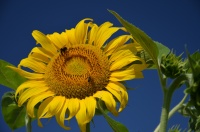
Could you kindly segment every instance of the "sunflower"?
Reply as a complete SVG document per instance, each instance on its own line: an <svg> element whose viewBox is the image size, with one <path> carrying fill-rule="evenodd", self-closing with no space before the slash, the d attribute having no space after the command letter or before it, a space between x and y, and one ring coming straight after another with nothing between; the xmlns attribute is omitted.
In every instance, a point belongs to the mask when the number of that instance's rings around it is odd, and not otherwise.
<svg viewBox="0 0 200 132"><path fill-rule="evenodd" d="M125 108L128 100L128 96L126 88L122 82L124 81L143 77L142 72L146 67L146 65L144 61L136 55L140 46L131 36L125 32L125 34L111 39L110 37L119 30L125 31L125 29L120 27L113 27L113 24L109 22L104 23L99 26L92 21L89 17L80 21L76 26L76 27L61 33L45 34L37 30L32 31L32 35L36 42L41 45L33 48L27 58L22 59L18 67L9 67L28 79L17 88L15 96L19 106L26 104L27 111L30 117L35 118L35 113L34 109L38 103L39 107L37 113L38 125L42 126L40 119L43 118L50 118L54 116L61 127L69 131L70 127L64 125L65 120L70 120L74 115L81 130L81 131L86 132L86 124L90 122L95 114L95 110L98 109L97 102L99 100L103 101L106 108L109 111L115 116ZM117 103L121 104L117 107ZM25 70L24 68L28 69L30 70Z"/></svg>

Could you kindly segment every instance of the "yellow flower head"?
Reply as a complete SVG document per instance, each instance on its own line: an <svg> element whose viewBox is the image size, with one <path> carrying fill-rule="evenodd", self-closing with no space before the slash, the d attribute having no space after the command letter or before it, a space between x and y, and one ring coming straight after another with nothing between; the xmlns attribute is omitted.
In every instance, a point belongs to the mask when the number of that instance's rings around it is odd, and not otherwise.
<svg viewBox="0 0 200 132"><path fill-rule="evenodd" d="M41 47L34 47L27 58L22 59L18 67L10 67L29 80L26 81L17 88L15 96L18 98L19 107L27 101L27 111L30 117L34 117L34 107L39 104L37 115L39 125L43 126L39 119L44 118L50 118L55 115L57 122L65 129L69 130L71 128L64 125L64 121L70 119L75 116L81 131L86 131L86 124L91 121L95 113L95 109L98 109L97 104L97 99L102 100L107 108L112 114L116 115L125 108L128 100L128 95L125 86L120 82L123 81L143 77L142 72L141 71L147 67L143 60L136 55L136 54L140 47L138 49L138 43L132 39L131 35L122 35L110 40L109 39L114 33L123 28L116 27L112 27L113 23L106 22L99 26L93 23L91 19L87 18L80 21L76 26L76 27L61 33L55 33L46 35L35 29L32 34L37 43L41 45ZM22 70L22 66L31 69L28 71ZM118 101L120 104L119 108L115 107Z"/></svg>

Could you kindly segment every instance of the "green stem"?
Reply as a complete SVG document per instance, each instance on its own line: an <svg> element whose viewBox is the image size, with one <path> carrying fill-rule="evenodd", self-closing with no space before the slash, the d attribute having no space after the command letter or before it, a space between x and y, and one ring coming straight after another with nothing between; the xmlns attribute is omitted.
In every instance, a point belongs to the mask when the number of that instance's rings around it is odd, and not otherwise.
<svg viewBox="0 0 200 132"><path fill-rule="evenodd" d="M185 94L185 95L181 101L170 111L168 116L168 120L180 109L183 107L183 104L186 99L188 95L189 94ZM155 132L159 132L160 126L160 124L159 124L154 131Z"/></svg>
<svg viewBox="0 0 200 132"><path fill-rule="evenodd" d="M183 107L183 104L186 99L188 95L189 94L185 94L185 95L181 101L180 100L179 104L176 105L169 113L168 119L169 118L170 119L177 111Z"/></svg>
<svg viewBox="0 0 200 132"><path fill-rule="evenodd" d="M187 80L187 76L185 75L181 75L175 79L169 87L168 89L165 89L164 94L164 98L162 110L160 124L160 132L166 132L168 121L169 112L171 100L172 98L172 96L174 92L183 82Z"/></svg>
<svg viewBox="0 0 200 132"><path fill-rule="evenodd" d="M25 122L26 128L26 132L31 132L32 127L31 126L31 118L26 111Z"/></svg>
<svg viewBox="0 0 200 132"><path fill-rule="evenodd" d="M166 94L167 96L166 81L166 77L164 76L163 75L160 68L159 64L157 62L157 66L158 74L161 85L162 90L164 94L164 101L162 110L161 115L162 124L163 124L162 126L163 128L167 127L163 125L168 123L165 121L168 121L164 118L167 118L169 109L165 109L168 107L166 102L168 102L165 100L168 100Z"/></svg>
<svg viewBox="0 0 200 132"><path fill-rule="evenodd" d="M164 93L165 93L166 87L166 77L163 75L159 66L157 66L159 78L161 85L161 87ZM157 63L157 65L158 65L158 64Z"/></svg>
<svg viewBox="0 0 200 132"><path fill-rule="evenodd" d="M164 92L164 101L162 109L161 117L160 126L160 132L166 132L166 130L168 122L168 115L170 106L171 98L171 94L169 94L168 90L165 94Z"/></svg>
<svg viewBox="0 0 200 132"><path fill-rule="evenodd" d="M90 123L91 122L87 123L86 128L86 132L90 132Z"/></svg>

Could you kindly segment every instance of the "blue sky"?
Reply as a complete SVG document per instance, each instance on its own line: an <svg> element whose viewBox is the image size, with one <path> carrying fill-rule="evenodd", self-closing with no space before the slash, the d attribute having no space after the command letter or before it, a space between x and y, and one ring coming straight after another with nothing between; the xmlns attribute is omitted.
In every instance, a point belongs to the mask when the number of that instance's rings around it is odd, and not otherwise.
<svg viewBox="0 0 200 132"><path fill-rule="evenodd" d="M200 2L197 0L184 0L180 1L176 0L172 1L162 1L156 0L152 1L146 0L136 1L129 0L123 1L117 0L113 1L103 0L96 1L86 0L72 0L74 1L60 0L55 1L51 0L39 0L29 1L23 0L19 1L5 0L0 0L0 37L1 43L0 54L0 58L9 62L15 65L17 65L21 59L26 57L30 51L35 45L35 41L31 35L32 31L36 29L46 33L60 32L73 27L82 19L88 17L93 19L95 23L100 24L106 21L110 21L116 26L121 26L114 16L107 11L107 9L114 10L124 18L138 27L148 34L153 40L161 42L178 54L184 53L184 45L187 45L190 54L200 48ZM162 94L156 70L146 70L143 72L145 78L128 81L129 86L137 89L133 91L129 91L129 103L125 110L121 113L115 119L126 125L130 132L152 132L159 122L162 103ZM46 122L43 128L38 127L36 121L33 122L33 132L41 132L45 131L52 132L65 132L56 122L54 118L47 122ZM102 131L112 131L111 129L103 117L98 116L94 118L94 125L91 123L91 131L99 132ZM187 124L188 118L181 117L180 114L176 114L169 120L169 128L173 125L180 124L181 128L187 128ZM182 99L184 87L174 93L172 107ZM9 132L11 131L5 123L1 113L0 116L0 132ZM80 131L74 118L69 122L73 132ZM10 89L0 85L0 97ZM25 127L16 130L16 132L25 132Z"/></svg>

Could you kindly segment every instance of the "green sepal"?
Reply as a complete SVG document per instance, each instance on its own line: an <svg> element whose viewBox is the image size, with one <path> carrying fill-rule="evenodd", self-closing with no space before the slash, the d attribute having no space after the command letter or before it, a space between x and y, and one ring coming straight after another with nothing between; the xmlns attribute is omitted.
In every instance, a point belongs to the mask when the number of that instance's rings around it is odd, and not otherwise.
<svg viewBox="0 0 200 132"><path fill-rule="evenodd" d="M18 73L11 69L6 66L13 66L13 65L3 60L0 60L0 84L10 88L14 90L16 90L19 85L25 81L26 81L26 79L18 74Z"/></svg>
<svg viewBox="0 0 200 132"><path fill-rule="evenodd" d="M10 91L12 92L6 92L2 97L1 108L2 106L2 113L5 121L12 130L14 130L21 127L25 125L25 122L26 110L25 106L18 107L17 102L15 100L14 95L15 95L14 91Z"/></svg>
<svg viewBox="0 0 200 132"><path fill-rule="evenodd" d="M157 57L158 57L159 52L157 47L153 40L145 33L141 30L132 24L125 20L118 14L115 12L111 10L107 10L115 16L118 20L126 29L133 37L143 48L149 55L152 59L155 65L158 65Z"/></svg>
<svg viewBox="0 0 200 132"><path fill-rule="evenodd" d="M114 131L115 132L128 132L128 130L124 125L117 121L116 121L109 116L107 114L103 109L101 105L101 101L102 102L100 99L97 103L98 108L101 112L108 123Z"/></svg>

